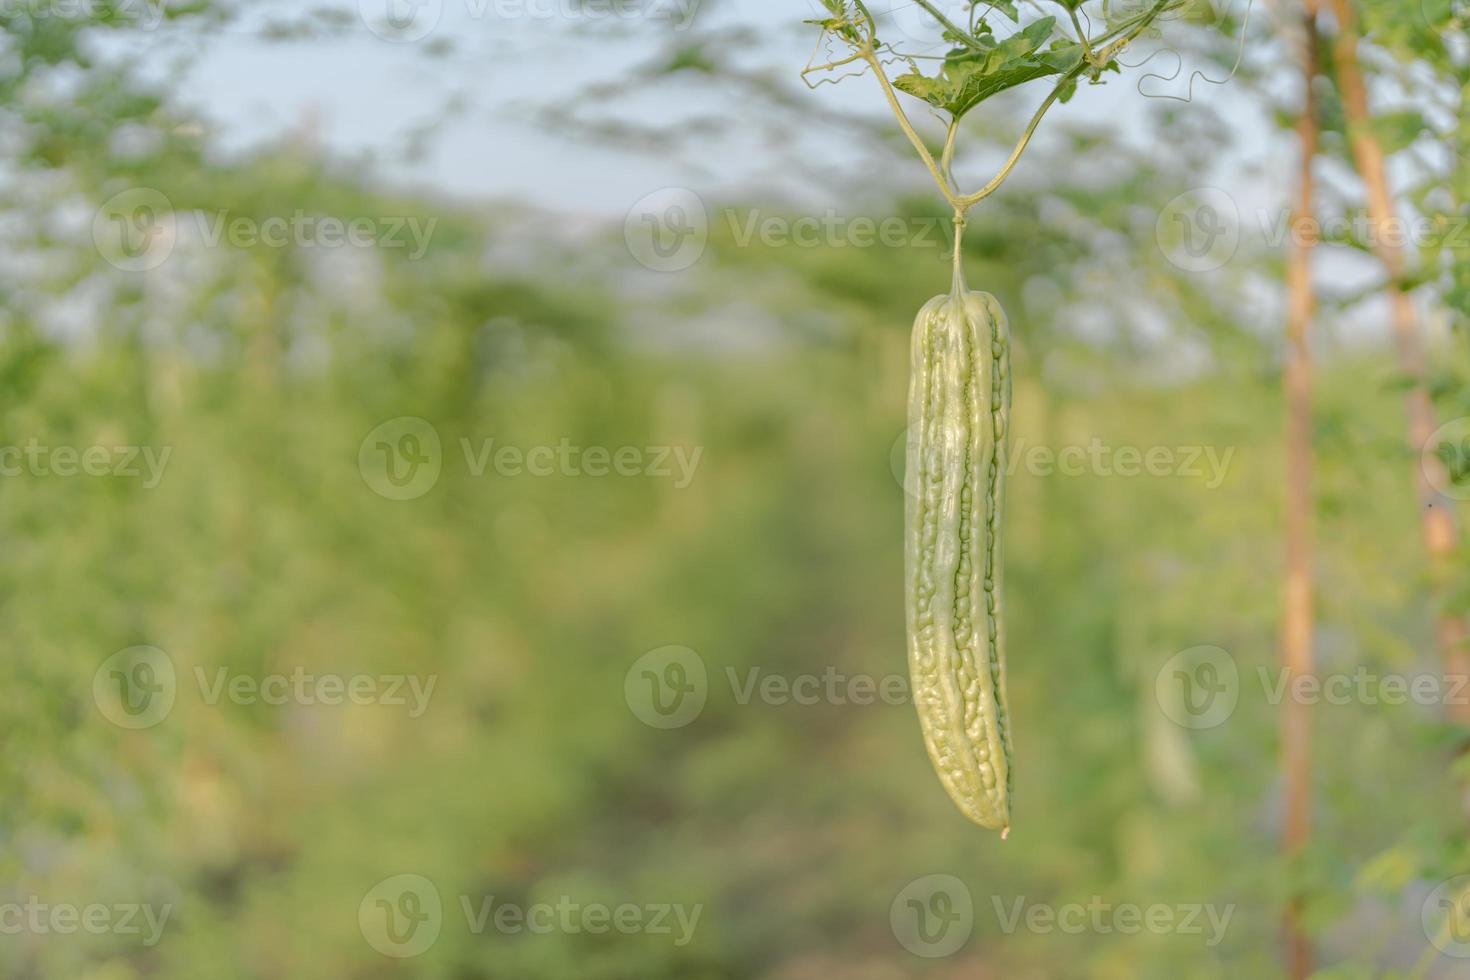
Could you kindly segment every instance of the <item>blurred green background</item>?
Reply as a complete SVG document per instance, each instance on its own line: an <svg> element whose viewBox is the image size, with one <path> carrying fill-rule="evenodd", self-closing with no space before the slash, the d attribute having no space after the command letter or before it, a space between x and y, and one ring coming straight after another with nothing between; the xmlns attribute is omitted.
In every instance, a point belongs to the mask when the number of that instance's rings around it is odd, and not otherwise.
<svg viewBox="0 0 1470 980"><path fill-rule="evenodd" d="M0 278L0 446L39 449L0 478L0 617L10 681L0 692L0 976L19 978L577 978L581 980L1277 977L1281 906L1301 893L1324 977L1467 976L1465 962L1433 948L1437 887L1470 869L1451 728L1441 706L1353 697L1315 709L1314 839L1300 861L1282 861L1277 682L1282 563L1281 249L1259 243L1249 215L1237 254L1206 274L1179 268L1158 228L1168 201L1195 186L1210 143L1163 155L1095 131L1067 130L970 221L966 276L1007 308L1015 338L1015 465L1005 543L1016 770L1014 831L1006 843L964 821L933 777L906 694L901 549L908 330L920 305L947 286L945 214L914 181L917 165L871 140L886 121L852 122L851 142L879 160L843 220L900 218L906 231L890 244L742 240L750 216L784 227L814 214L787 200L700 193L708 236L687 268L647 269L638 207L603 223L399 190L292 137L234 156L218 154L175 95L93 38L129 44L128 22L4 14L4 260ZM1327 290L1316 343L1318 654L1323 674L1438 677L1434 617L1467 607L1465 569L1432 576L1420 537L1400 375L1382 335L1371 292ZM1439 420L1470 417L1466 334L1451 328L1465 256L1447 248L1418 255ZM1195 728L1164 692L1180 653L1215 646L1236 670L1234 711ZM222 214L250 229L295 214L366 220L371 243L332 248L208 238ZM1412 205L1431 212L1444 188L1466 189L1465 158L1431 154ZM1414 51L1438 35L1422 27L1382 49L1453 87L1457 62ZM585 453L542 470L493 451L566 446ZM1269 118L1277 99L1265 70L1234 83ZM422 253L382 242L384 227L433 227ZM69 475L62 447L103 449L97 475ZM178 17L206 36L225 14L202 6ZM1086 449L1108 461L1061 469L1047 460ZM660 83L679 84L689 64L657 58ZM1402 149L1451 145L1424 124ZM1154 452L1155 471L1126 475L1128 455ZM1150 107L1181 128L1195 108ZM275 704L251 691L303 682ZM1359 206L1330 188L1324 209ZM1232 51L1227 30L1199 42Z"/></svg>

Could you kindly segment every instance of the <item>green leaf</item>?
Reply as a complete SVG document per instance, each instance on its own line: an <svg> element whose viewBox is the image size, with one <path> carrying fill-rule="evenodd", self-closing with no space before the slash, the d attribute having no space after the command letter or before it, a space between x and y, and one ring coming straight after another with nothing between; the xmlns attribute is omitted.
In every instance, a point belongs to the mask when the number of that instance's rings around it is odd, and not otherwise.
<svg viewBox="0 0 1470 980"><path fill-rule="evenodd" d="M1018 52L1023 51L1028 54L1041 46L1050 37L1057 19L1049 16L1038 20L1030 24L1003 42L997 50L1005 49L1009 46Z"/></svg>
<svg viewBox="0 0 1470 980"><path fill-rule="evenodd" d="M1066 72L1080 63L1080 47L1072 42L1059 42L1044 52L1037 53L1052 34L1056 18L1048 17L1034 22L1004 40L994 43L987 37L981 37L982 49L958 49L950 53L937 78L911 72L895 79L896 87L958 117L994 95L1029 81Z"/></svg>
<svg viewBox="0 0 1470 980"><path fill-rule="evenodd" d="M1047 50L1039 55L1037 60L1063 74L1070 72L1082 62L1085 51L1079 43L1068 40L1057 40Z"/></svg>
<svg viewBox="0 0 1470 980"><path fill-rule="evenodd" d="M1388 895L1395 894L1411 881L1420 870L1423 863L1418 855L1406 845L1400 844L1382 852L1364 864L1356 875L1355 887L1377 894Z"/></svg>
<svg viewBox="0 0 1470 980"><path fill-rule="evenodd" d="M1390 155L1406 148L1414 143L1429 127L1422 115L1416 110L1405 110L1393 112L1383 112L1374 116L1370 128L1380 142L1385 153Z"/></svg>
<svg viewBox="0 0 1470 980"><path fill-rule="evenodd" d="M864 24L872 31L873 20L862 0L820 0L833 16L828 19L816 19L804 20L803 23L817 26L852 44L857 44L863 41L863 36L857 25ZM878 39L875 34L871 39L876 43Z"/></svg>

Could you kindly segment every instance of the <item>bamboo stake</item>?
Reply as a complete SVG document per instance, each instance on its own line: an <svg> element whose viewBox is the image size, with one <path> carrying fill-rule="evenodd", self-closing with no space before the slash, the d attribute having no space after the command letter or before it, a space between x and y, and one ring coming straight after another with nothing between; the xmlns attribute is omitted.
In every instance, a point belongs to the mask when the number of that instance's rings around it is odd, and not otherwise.
<svg viewBox="0 0 1470 980"><path fill-rule="evenodd" d="M1321 65L1317 0L1304 0L1301 22L1302 107L1295 126L1300 148L1297 202L1293 205L1289 226L1293 232L1286 277L1288 294L1287 345L1283 383L1286 406L1285 529L1286 574L1282 635L1282 662L1292 684L1313 674L1314 575L1312 381L1309 335L1317 304L1311 273L1311 260L1316 241L1314 214L1314 164L1318 153L1320 130L1313 89ZM1309 841L1311 825L1312 743L1312 712L1309 704L1289 697L1284 703L1282 721L1284 796L1283 853L1292 864ZM1302 925L1302 897L1292 895L1283 916L1287 975L1291 980L1306 980L1313 971L1312 948Z"/></svg>
<svg viewBox="0 0 1470 980"><path fill-rule="evenodd" d="M1448 502L1435 489L1434 481L1444 474L1431 474L1427 468L1442 465L1432 458L1421 463L1421 450L1436 429L1433 407L1426 381L1425 359L1416 310L1404 283L1405 263L1402 246L1393 232L1399 222L1388 179L1384 151L1372 130L1367 88L1358 57L1359 36L1355 11L1350 0L1330 0L1339 26L1334 45L1334 60L1356 168L1365 185L1369 218L1373 233L1372 248L1387 271L1397 357L1401 371L1412 383L1407 395L1408 432L1414 459L1416 492L1420 503L1423 535L1437 583L1442 582L1453 569L1458 543L1458 527ZM1446 680L1457 680L1470 676L1470 632L1463 617L1441 610L1435 629ZM1450 719L1470 728L1470 703L1450 706ZM1466 795L1466 809L1470 812L1470 795Z"/></svg>

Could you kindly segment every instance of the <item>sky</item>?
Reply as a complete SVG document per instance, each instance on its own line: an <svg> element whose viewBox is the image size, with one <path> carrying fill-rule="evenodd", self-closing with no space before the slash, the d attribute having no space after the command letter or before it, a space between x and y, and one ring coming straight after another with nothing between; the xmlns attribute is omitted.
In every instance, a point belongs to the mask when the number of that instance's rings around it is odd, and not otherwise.
<svg viewBox="0 0 1470 980"><path fill-rule="evenodd" d="M804 98L820 111L867 115L891 125L887 106L871 76L797 91L797 122L774 130L745 95L683 75L635 95L588 103L586 90L604 92L672 40L693 41L719 28L749 27L745 48L728 52L741 68L795 81L807 63L829 60L815 44L820 32L802 20L823 15L816 0L247 0L242 18L200 39L196 33L134 32L121 46L207 123L209 147L225 156L246 153L306 129L334 158L362 160L383 181L463 206L512 204L559 217L571 236L633 219L645 200L689 188L713 210L721 203L753 201L811 209L871 207L901 190L932 190L918 159L894 159L870 175L874 160L852 144L852 132L798 116ZM1261 99L1223 69L1180 60L1171 44L1183 29L1177 25L1125 53L1125 72L1051 110L1011 182L1045 182L1047 174L1027 161L1067 159L1044 152L1073 127L1107 127L1151 153L1189 152L1189 126L1223 126L1229 146L1200 177L1199 193L1235 207L1241 240L1276 236L1297 166L1295 140L1264 113ZM549 127L536 114L547 106L578 110L585 118L665 124L687 137L682 148L620 149ZM914 54L939 51L936 28L910 0L873 0L884 40ZM985 105L976 124L1016 136L1042 93L1033 86ZM1319 258L1325 275L1346 291L1367 286L1380 275L1373 262L1360 255L1327 254ZM1004 154L993 149L975 153L973 139L955 159L962 186L977 187L992 174ZM334 27L291 40L272 39L269 26L321 18L322 10L335 16ZM1379 339L1386 337L1383 310L1364 307L1342 332ZM1260 28L1272 12L1265 0L1219 0ZM855 182L821 178L841 169L875 191L872 201L841 200ZM1163 105L1175 107L1183 120L1177 133L1159 131L1151 120ZM1280 49L1247 50L1256 65L1283 67ZM938 132L922 105L907 99L916 125ZM935 0L959 19L964 0ZM418 132L432 132L419 153L407 153ZM691 128L699 117L718 119L715 130ZM1095 0L1092 9L1142 0Z"/></svg>
<svg viewBox="0 0 1470 980"><path fill-rule="evenodd" d="M344 28L333 37L286 42L262 39L259 26L283 6L275 0L257 0L259 13L210 38L185 72L181 98L211 121L215 144L224 152L239 152L307 124L332 153L372 159L386 179L457 197L514 201L566 212L615 216L658 187L693 186L704 196L735 195L755 187L821 195L822 188L782 181L783 152L717 88L685 85L670 86L622 107L650 119L674 120L702 111L727 111L731 120L710 151L695 161L676 153L628 153L551 132L533 121L538 105L567 105L583 87L617 79L655 51L658 37L687 36L725 25L746 24L760 31L758 47L736 53L742 64L796 76L812 55L817 32L799 21L817 14L816 0L579 0L502 0L327 0L316 5L339 13ZM1182 93L1182 81L1138 80L1157 64L1159 75L1173 70L1167 56L1109 85L1084 90L1071 104L1054 108L1043 131L1104 119L1140 141L1155 138L1143 125L1149 101L1139 92ZM1229 116L1238 148L1257 165L1271 152L1267 122L1247 115L1228 87L1195 84L1194 99ZM871 79L854 78L813 90L813 104L823 109L882 115L887 109ZM934 30L912 3L899 3L883 21L889 36L918 52L933 50ZM442 119L424 156L403 159L411 134ZM961 157L960 172L972 167L976 181L994 161ZM407 26L397 35L384 24L390 10ZM793 140L822 139L822 134L796 133ZM926 178L915 160L912 184ZM830 145L812 149L830 155Z"/></svg>

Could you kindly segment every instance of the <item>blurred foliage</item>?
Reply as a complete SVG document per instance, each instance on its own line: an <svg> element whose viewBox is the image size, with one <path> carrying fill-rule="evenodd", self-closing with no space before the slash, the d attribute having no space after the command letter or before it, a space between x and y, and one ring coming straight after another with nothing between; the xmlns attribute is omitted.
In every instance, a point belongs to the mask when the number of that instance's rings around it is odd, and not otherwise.
<svg viewBox="0 0 1470 980"><path fill-rule="evenodd" d="M902 675L901 484L892 467L904 427L908 324L946 280L944 248L743 245L729 216L801 217L776 203L722 202L701 261L677 276L641 269L616 231L567 242L539 215L476 212L393 193L289 140L248 160L214 160L203 129L111 60L87 66L68 99L43 98L56 77L34 65L85 64L86 34L5 22L19 65L0 111L23 121L6 150L6 257L0 276L0 446L142 446L171 452L162 481L25 474L0 479L0 618L13 682L0 692L0 903L165 903L174 910L161 940L41 931L0 935L0 976L20 978L557 978L671 980L963 978L1231 978L1276 975L1280 899L1304 887L1327 977L1405 976L1427 948L1420 903L1470 861L1450 768L1455 740L1431 706L1352 703L1318 710L1317 836L1299 866L1279 862L1275 680L1281 573L1279 307L1258 298L1279 278L1279 255L1247 246L1219 273L1192 276L1168 265L1154 238L1159 207L1190 184L1191 166L1074 138L1114 164L1001 194L970 227L967 280L999 295L1016 333L1016 467L1006 539L1013 711L1019 763L1014 835L1005 844L965 823L932 776L909 705L741 701L738 678ZM1320 654L1324 672L1435 675L1431 610L1395 371L1383 350L1349 344L1324 329L1317 410ZM92 242L100 202L140 184L165 194L181 221L222 211L258 222L280 214L437 218L429 250L208 247L182 233L166 263L142 274L109 266ZM471 932L459 901L669 903L703 909L690 943L659 935ZM393 707L207 703L194 676L230 674L413 675L438 681L422 718ZM694 478L474 475L462 449L491 438L512 446L675 446L702 451ZM1233 913L1222 943L1194 934L1002 930L1016 904L1208 904ZM390 960L364 941L357 908L376 883L403 872L431 878L446 903L441 937L423 956ZM133 732L110 723L93 700L93 676L112 653L140 643L166 650L180 677L177 705L159 725ZM928 961L905 952L890 927L890 905L912 880L955 874L974 896L975 933L956 955ZM1222 726L1189 731L1164 717L1154 684L1169 658L1199 644L1229 650L1241 674L1240 706ZM359 468L359 447L380 422L403 415L429 419L443 441L443 471L432 491L404 502L377 495ZM649 728L624 699L624 676L643 653L672 643L696 650L709 671L709 703L685 728ZM1227 460L1219 478L1048 472L1032 452L1093 445ZM1442 415L1470 414L1463 335L1436 359ZM928 200L891 205L911 227L945 227Z"/></svg>

